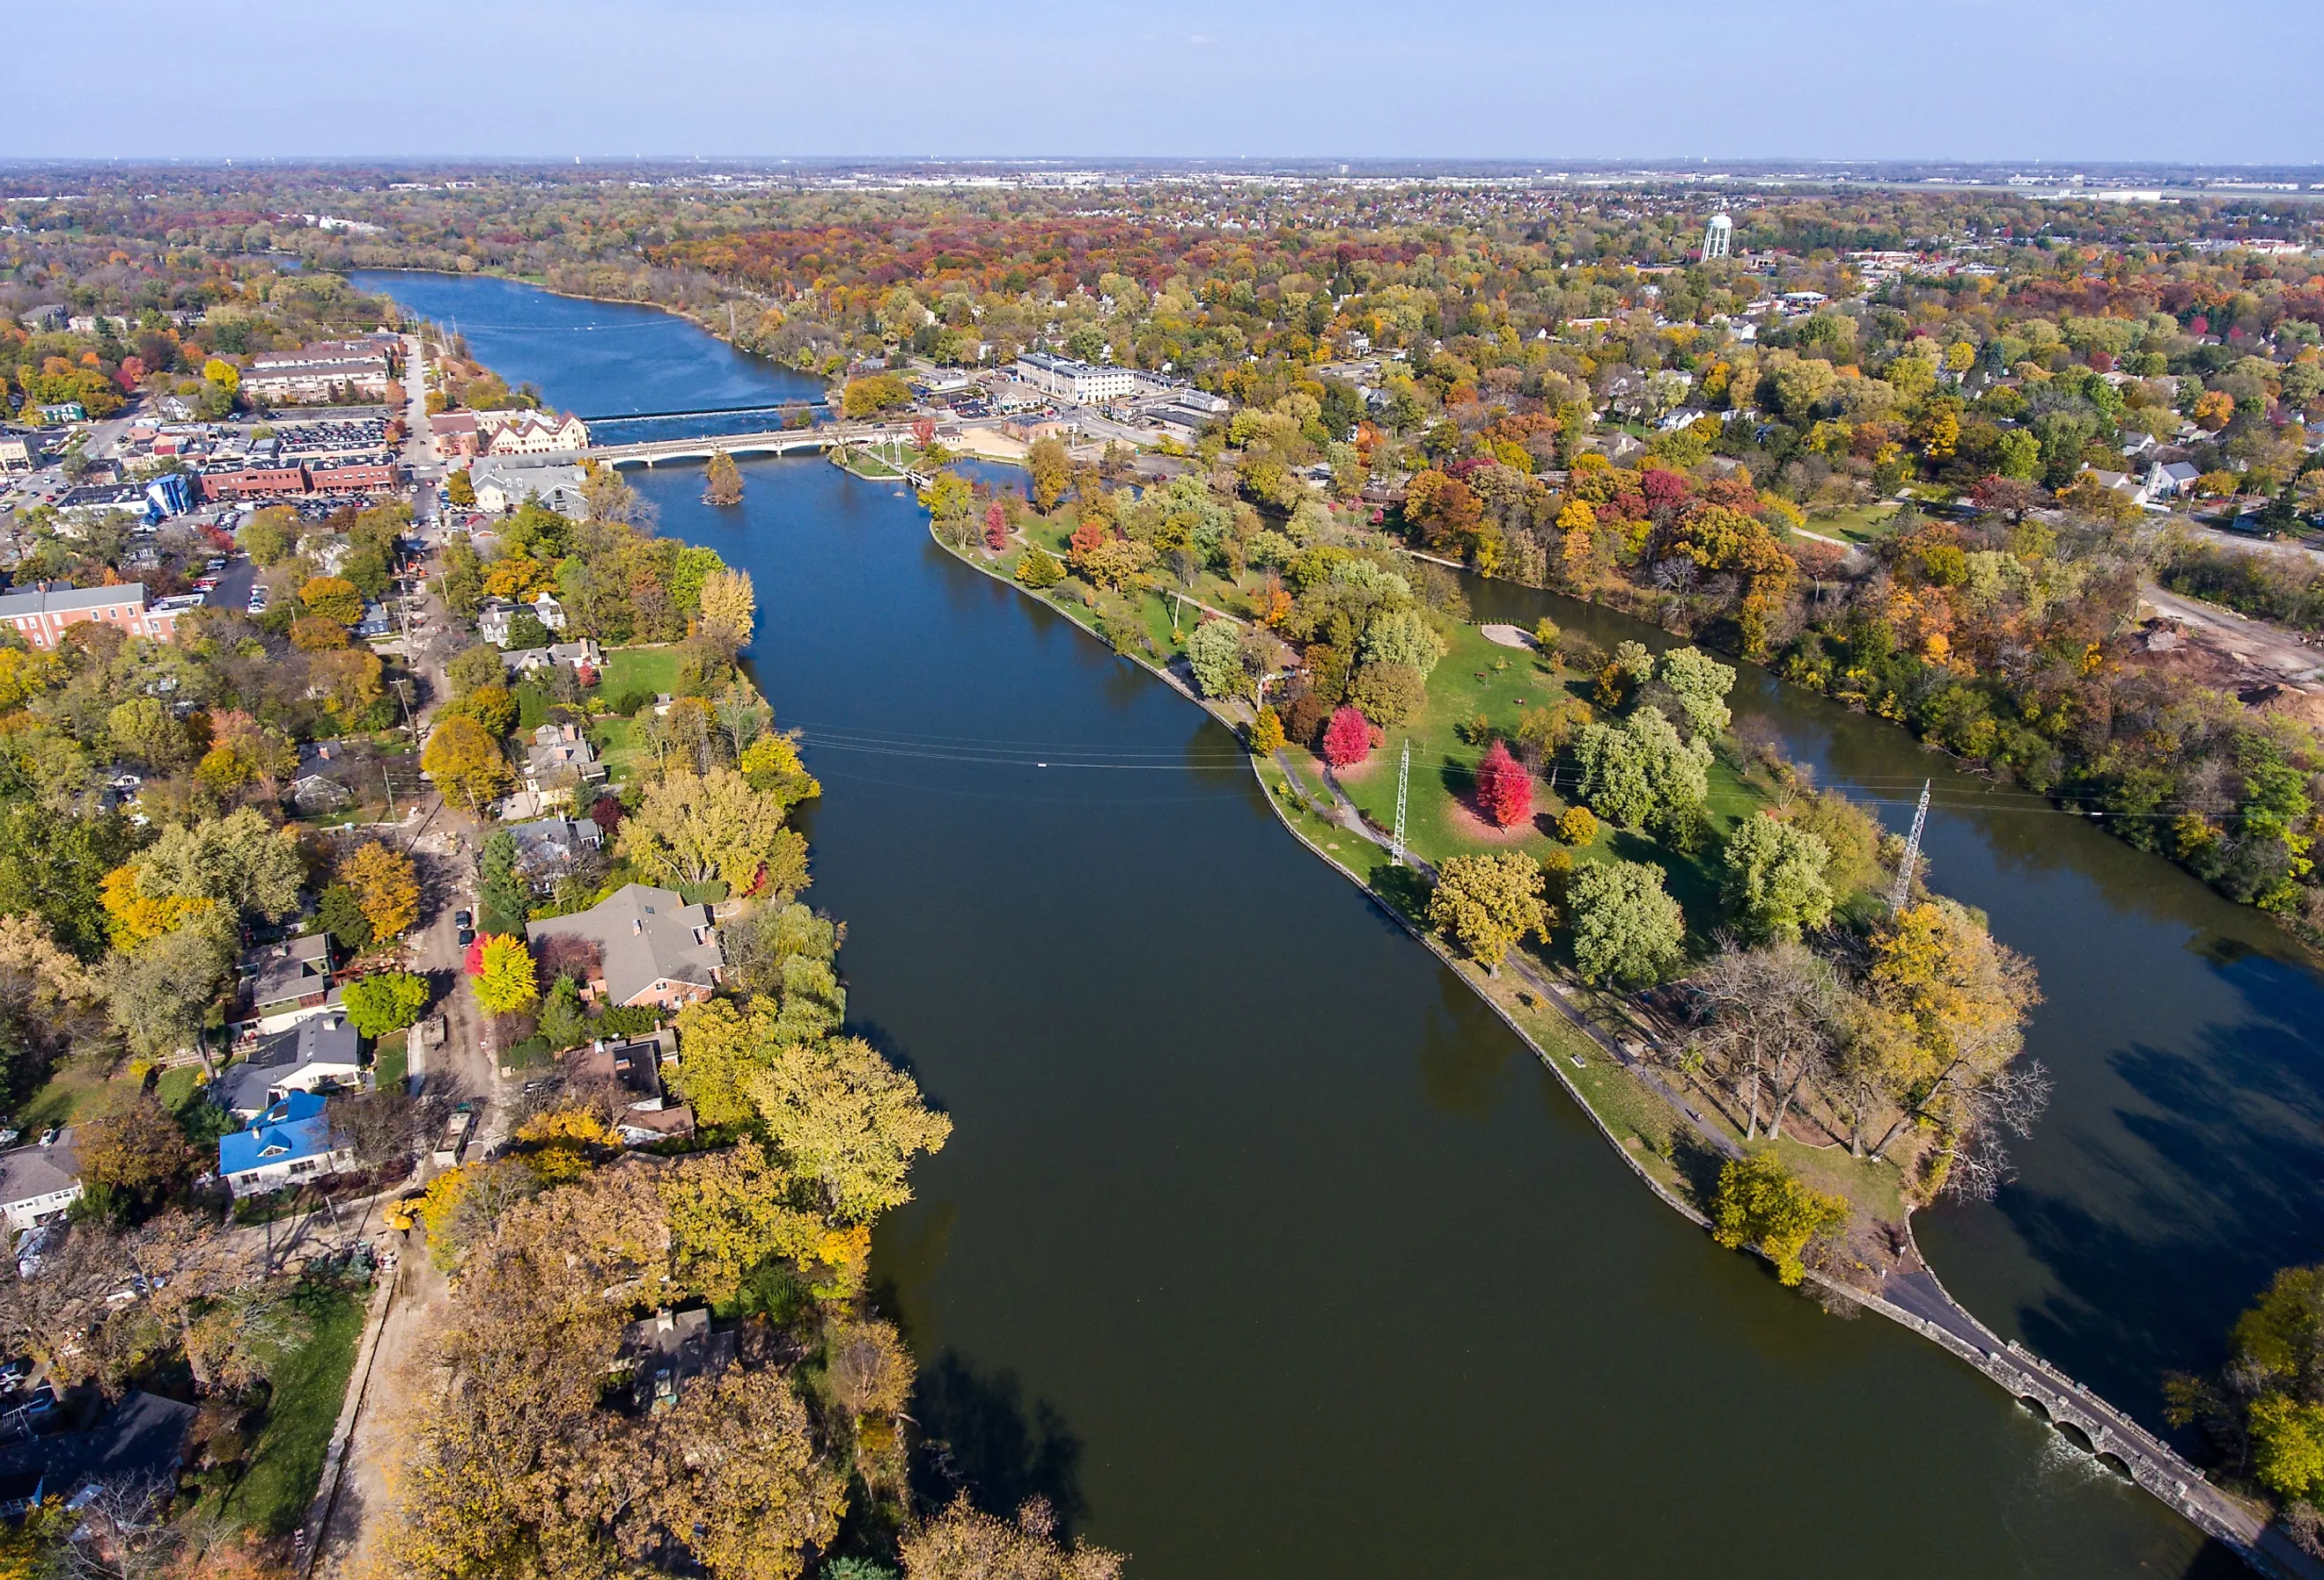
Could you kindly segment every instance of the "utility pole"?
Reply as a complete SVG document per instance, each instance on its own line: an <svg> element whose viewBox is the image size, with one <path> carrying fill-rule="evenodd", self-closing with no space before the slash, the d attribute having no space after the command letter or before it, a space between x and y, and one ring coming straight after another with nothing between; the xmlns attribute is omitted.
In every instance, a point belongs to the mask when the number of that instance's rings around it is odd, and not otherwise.
<svg viewBox="0 0 2324 1580"><path fill-rule="evenodd" d="M1398 865L1404 864L1410 745L1408 736L1403 744L1399 764L1397 804L1391 849L1392 860Z"/></svg>
<svg viewBox="0 0 2324 1580"><path fill-rule="evenodd" d="M1891 913L1901 912L1908 901L1911 884L1916 866L1931 796L1931 781L1925 780L1904 851L1889 899Z"/></svg>

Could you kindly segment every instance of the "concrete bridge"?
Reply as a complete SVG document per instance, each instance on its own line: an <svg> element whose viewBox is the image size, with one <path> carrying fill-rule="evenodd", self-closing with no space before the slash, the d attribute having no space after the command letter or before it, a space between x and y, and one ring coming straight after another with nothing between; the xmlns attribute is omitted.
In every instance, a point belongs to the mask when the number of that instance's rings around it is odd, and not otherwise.
<svg viewBox="0 0 2324 1580"><path fill-rule="evenodd" d="M722 450L738 459L747 456L773 456L912 439L908 427L844 422L737 434L696 436L621 444L594 445L578 454L582 457L612 467L651 467L669 462L706 462L714 453Z"/></svg>

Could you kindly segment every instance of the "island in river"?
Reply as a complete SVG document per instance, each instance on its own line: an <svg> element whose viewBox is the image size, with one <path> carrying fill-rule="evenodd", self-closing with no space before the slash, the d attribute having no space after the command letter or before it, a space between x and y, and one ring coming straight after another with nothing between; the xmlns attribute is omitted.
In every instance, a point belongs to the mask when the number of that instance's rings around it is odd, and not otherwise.
<svg viewBox="0 0 2324 1580"><path fill-rule="evenodd" d="M670 531L753 571L762 604L752 659L836 794L812 814L819 903L850 918L855 1016L959 1122L874 1248L927 1366L915 1411L972 1482L1053 1492L1095 1540L1132 1552L1135 1574L1397 1573L1450 1564L1655 1572L1930 1574L2195 1572L2234 1561L1921 1341L1881 1323L1834 1324L1646 1198L1523 1043L1442 965L1284 838L1233 738L1047 610L957 564L908 495L803 460L744 463L745 504L714 511L691 469L636 477ZM1936 1208L1916 1223L1928 1260L2006 1337L2022 1337L2140 1410L2163 1365L2206 1365L2228 1317L2314 1234L2315 1126L2294 1027L2319 1004L2313 980L2190 881L2065 819L2013 818L2007 799L1953 799L1939 761L1935 873L2041 964L2047 999L2031 1031L2059 1094L1996 1205ZM484 359L576 411L618 404L561 360L611 321L658 370L727 354L668 317L500 288L488 306L462 282L400 275L361 282L465 327ZM1860 794L1897 800L1932 764L1895 730L1743 670L1732 704ZM1545 614L1607 648L1649 627L1504 584L1469 585L1477 615L1529 627ZM2142 1179L2136 1205L2120 1197L2117 1168ZM2267 1191L2236 1186L2264 1159ZM1796 1532L1759 1545L1732 1531Z"/></svg>

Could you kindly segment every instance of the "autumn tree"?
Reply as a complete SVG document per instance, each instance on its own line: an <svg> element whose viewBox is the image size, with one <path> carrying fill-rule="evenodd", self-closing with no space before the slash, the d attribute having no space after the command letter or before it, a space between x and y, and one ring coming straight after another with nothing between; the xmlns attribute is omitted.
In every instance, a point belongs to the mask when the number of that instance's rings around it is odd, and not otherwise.
<svg viewBox="0 0 2324 1580"><path fill-rule="evenodd" d="M732 456L723 448L714 449L706 468L705 502L716 506L732 506L741 504L742 497L742 483L739 470Z"/></svg>
<svg viewBox="0 0 2324 1580"><path fill-rule="evenodd" d="M397 852L379 840L361 844L339 866L339 879L352 891L375 939L392 939L406 931L417 922L420 895L416 868L410 857Z"/></svg>
<svg viewBox="0 0 2324 1580"><path fill-rule="evenodd" d="M1186 638L1185 650L1188 661L1204 697L1213 698L1239 696L1246 689L1249 678L1242 661L1240 629L1230 621L1212 619L1201 623Z"/></svg>
<svg viewBox="0 0 2324 1580"><path fill-rule="evenodd" d="M1120 1580L1124 1556L1077 1542L1069 1545L1057 1538L1056 1516L1045 1500L1032 1500L1020 1508L1013 1520L1003 1520L978 1511L964 1491L938 1516L905 1538L900 1548L906 1580Z"/></svg>
<svg viewBox="0 0 2324 1580"><path fill-rule="evenodd" d="M940 1151L951 1133L952 1121L925 1106L912 1076L890 1066L870 1044L856 1037L785 1045L747 1085L748 1095L783 1154L795 1168L820 1182L831 1212L849 1222L866 1224L881 1213L911 1198L906 1177L914 1154Z"/></svg>
<svg viewBox="0 0 2324 1580"><path fill-rule="evenodd" d="M299 596L301 604L310 614L348 627L357 624L363 617L363 600L361 593L351 582L336 576L318 575L302 583Z"/></svg>
<svg viewBox="0 0 2324 1580"><path fill-rule="evenodd" d="M223 818L169 826L139 859L139 886L149 895L215 901L236 913L250 913L278 920L298 910L305 868L291 829L276 827L254 808L243 808Z"/></svg>
<svg viewBox="0 0 2324 1580"><path fill-rule="evenodd" d="M711 572L704 577L698 596L704 626L724 632L737 647L749 642L755 625L755 588L748 571L724 569Z"/></svg>
<svg viewBox="0 0 2324 1580"><path fill-rule="evenodd" d="M763 884L775 892L792 892L806 886L807 863L804 838L784 827L786 807L776 794L754 790L742 772L716 767L704 775L675 770L649 786L640 807L623 820L615 847L622 856L660 872L679 886L698 886L720 878L739 894Z"/></svg>
<svg viewBox="0 0 2324 1580"><path fill-rule="evenodd" d="M1248 735L1248 747L1253 754L1264 758L1272 756L1286 744L1286 735L1279 717L1272 705L1262 704L1259 710Z"/></svg>
<svg viewBox="0 0 2324 1580"><path fill-rule="evenodd" d="M534 961L523 939L513 936L494 936L480 940L479 968L473 979L473 988L479 1006L493 1014L515 1012L530 1009L539 998Z"/></svg>
<svg viewBox="0 0 2324 1580"><path fill-rule="evenodd" d="M1804 1278L1803 1256L1812 1242L1844 1228L1849 1215L1845 1199L1804 1186L1770 1152L1759 1152L1729 1160L1721 1169L1713 1205L1714 1240L1728 1250L1754 1245L1774 1263L1782 1284L1796 1287Z"/></svg>
<svg viewBox="0 0 2324 1580"><path fill-rule="evenodd" d="M431 733L422 755L422 768L446 799L467 806L477 816L512 784L512 777L494 735L471 718L456 716L444 719Z"/></svg>
<svg viewBox="0 0 2324 1580"><path fill-rule="evenodd" d="M1497 827L1507 828L1531 822L1534 810L1534 782L1523 766L1512 756L1504 742L1496 737L1476 772L1475 790L1480 807Z"/></svg>
<svg viewBox="0 0 2324 1580"><path fill-rule="evenodd" d="M1333 768L1342 769L1357 765L1367 758L1371 748L1370 725L1362 712L1354 707L1342 706L1333 714L1324 732L1323 745L1325 760Z"/></svg>
<svg viewBox="0 0 2324 1580"><path fill-rule="evenodd" d="M106 1192L122 1204L152 1202L173 1193L192 1173L198 1159L182 1129L152 1095L147 1095L107 1114L78 1126L74 1137L83 1183L94 1190Z"/></svg>
<svg viewBox="0 0 2324 1580"><path fill-rule="evenodd" d="M1454 939L1494 975L1510 948L1529 934L1545 938L1553 919L1544 900L1545 878L1538 863L1522 852L1508 851L1449 857L1440 864L1438 881L1428 900L1428 918L1441 936Z"/></svg>
<svg viewBox="0 0 2324 1580"><path fill-rule="evenodd" d="M1035 508L1046 514L1056 508L1066 492L1071 481L1071 465L1065 445L1060 439L1050 437L1038 439L1028 448L1026 462L1029 475L1031 499Z"/></svg>

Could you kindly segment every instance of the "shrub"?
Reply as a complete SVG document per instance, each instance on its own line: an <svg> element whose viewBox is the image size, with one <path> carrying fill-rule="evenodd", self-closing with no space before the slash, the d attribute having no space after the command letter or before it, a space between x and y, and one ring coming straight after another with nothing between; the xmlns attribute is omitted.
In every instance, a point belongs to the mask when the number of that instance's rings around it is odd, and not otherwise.
<svg viewBox="0 0 2324 1580"><path fill-rule="evenodd" d="M1569 808L1559 816L1555 823L1555 834L1559 840L1569 845L1578 847L1590 844L1597 836L1598 820L1587 808L1576 806Z"/></svg>

